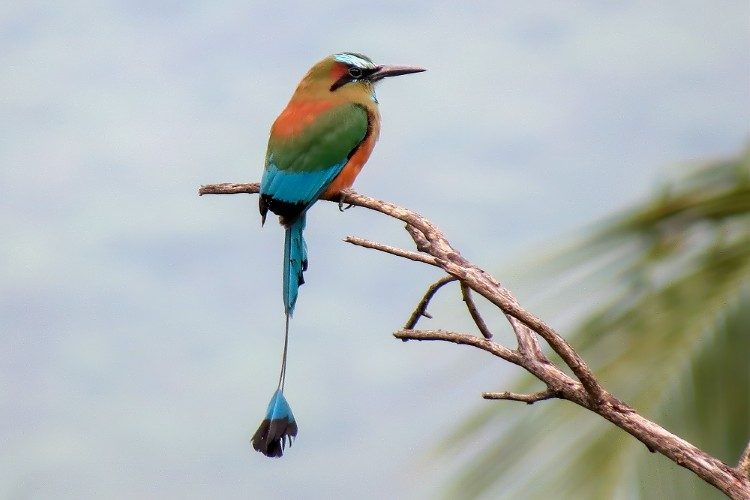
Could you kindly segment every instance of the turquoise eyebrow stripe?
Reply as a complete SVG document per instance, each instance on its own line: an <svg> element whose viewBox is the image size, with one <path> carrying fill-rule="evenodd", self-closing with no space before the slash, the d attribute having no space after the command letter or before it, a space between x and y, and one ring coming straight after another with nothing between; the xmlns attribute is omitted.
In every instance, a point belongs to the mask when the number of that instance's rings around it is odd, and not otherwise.
<svg viewBox="0 0 750 500"><path fill-rule="evenodd" d="M349 53L341 53L334 56L335 60L342 63L359 67L365 69L370 69L375 68L375 65L371 62L363 59L353 54Z"/></svg>

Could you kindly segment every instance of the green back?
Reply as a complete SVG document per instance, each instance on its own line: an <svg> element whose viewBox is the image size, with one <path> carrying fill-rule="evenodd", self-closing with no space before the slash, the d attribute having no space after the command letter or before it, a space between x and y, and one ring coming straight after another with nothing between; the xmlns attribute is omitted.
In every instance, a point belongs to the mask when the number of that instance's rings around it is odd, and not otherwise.
<svg viewBox="0 0 750 500"><path fill-rule="evenodd" d="M365 137L368 129L368 113L362 106L354 104L345 104L327 110L320 114L318 118L298 135L284 137L270 136L266 161L267 165L272 164L278 169L287 173L316 172L340 165Z"/></svg>

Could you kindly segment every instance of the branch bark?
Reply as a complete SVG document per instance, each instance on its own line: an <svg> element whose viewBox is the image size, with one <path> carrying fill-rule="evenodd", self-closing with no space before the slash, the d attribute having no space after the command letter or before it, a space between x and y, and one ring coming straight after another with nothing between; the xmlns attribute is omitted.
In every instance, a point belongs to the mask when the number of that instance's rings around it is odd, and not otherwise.
<svg viewBox="0 0 750 500"><path fill-rule="evenodd" d="M519 348L511 349L489 339L463 333L440 330L414 330L419 317L426 315L426 308L435 291L453 279L444 278L431 286L403 329L393 333L400 340L443 341L478 348L525 369L546 385L547 390L532 394L519 394L508 392L483 394L485 398L521 401L530 403L552 398L566 399L599 415L630 434L643 443L651 450L659 453L691 471L733 499L750 499L750 443L735 467L731 467L639 414L635 410L608 393L600 384L584 360L557 332L531 313L522 308L514 296L493 277L461 256L434 224L419 214L394 204L352 192L348 192L327 201L341 202L377 211L403 222L419 253L349 236L348 242L442 268L449 276L460 281L464 299L471 315L481 332L486 336L489 332L484 324L468 294L472 291L482 295L505 314L516 335ZM258 183L244 184L226 183L200 186L199 195L216 194L259 193ZM576 377L571 377L561 368L550 362L542 353L537 336L541 337L560 358Z"/></svg>
<svg viewBox="0 0 750 500"><path fill-rule="evenodd" d="M532 404L541 401L557 397L555 392L548 389L536 393L526 394L522 394L505 391L503 392L486 392L482 393L482 398L490 400L506 400L524 402L527 404Z"/></svg>

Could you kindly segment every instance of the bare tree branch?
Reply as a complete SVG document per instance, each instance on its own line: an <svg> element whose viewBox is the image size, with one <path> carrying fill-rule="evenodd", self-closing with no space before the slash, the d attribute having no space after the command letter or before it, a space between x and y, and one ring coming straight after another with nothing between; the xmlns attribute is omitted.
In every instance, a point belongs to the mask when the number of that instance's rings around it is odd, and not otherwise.
<svg viewBox="0 0 750 500"><path fill-rule="evenodd" d="M258 194L260 190L260 183L220 183L216 184L202 185L199 189L198 193L200 197L206 194L239 194L243 193L252 194Z"/></svg>
<svg viewBox="0 0 750 500"><path fill-rule="evenodd" d="M404 250L396 247L375 242L358 237L352 236L347 236L343 241L359 246L372 249L377 250L397 256L439 267L439 264L436 258L426 254L422 253Z"/></svg>
<svg viewBox="0 0 750 500"><path fill-rule="evenodd" d="M431 300L437 291L445 285L449 283L457 280L457 278L450 276L445 276L434 283L428 288L423 297L404 326L404 329L411 329L415 328L420 318L423 317L432 318L432 316L427 313L427 308Z"/></svg>
<svg viewBox="0 0 750 500"><path fill-rule="evenodd" d="M394 204L352 192L347 192L328 201L341 202L374 210L404 222L419 252L413 252L354 237L347 237L348 242L442 268L449 275L430 287L404 329L395 332L394 336L402 340L443 341L475 347L523 368L545 384L548 389L536 394L486 393L486 397L493 399L518 400L529 403L554 397L570 401L599 415L638 439L651 450L662 454L681 466L688 469L733 499L750 499L750 443L744 451L737 467L733 468L642 416L633 409L605 391L580 355L553 329L531 313L522 308L514 296L493 277L461 256L434 224L419 214ZM469 290L480 294L501 310L512 326L518 340L518 350L512 350L489 339L462 333L439 330L413 330L420 316L425 314L427 305L437 289L450 281L450 276L461 281L462 293L467 297ZM214 194L259 193L259 184L230 184L202 185L198 194ZM572 378L543 355L536 335L542 338L573 373L578 380ZM477 321L467 301L470 314ZM476 323L484 335L483 328Z"/></svg>
<svg viewBox="0 0 750 500"><path fill-rule="evenodd" d="M530 404L540 401L558 397L556 393L548 389L540 392L527 394L515 393L506 391L504 392L482 392L482 398L490 400L507 400L523 402Z"/></svg>

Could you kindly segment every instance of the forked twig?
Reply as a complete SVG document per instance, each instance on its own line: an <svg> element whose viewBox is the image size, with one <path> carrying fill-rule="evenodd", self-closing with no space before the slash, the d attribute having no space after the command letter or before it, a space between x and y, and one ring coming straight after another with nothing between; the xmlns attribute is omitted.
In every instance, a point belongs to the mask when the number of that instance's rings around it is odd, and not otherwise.
<svg viewBox="0 0 750 500"><path fill-rule="evenodd" d="M407 321L403 328L409 330L415 328L420 318L423 317L432 318L432 316L427 313L427 308L431 300L438 290L447 284L457 280L457 278L450 276L445 276L434 283L429 287Z"/></svg>
<svg viewBox="0 0 750 500"><path fill-rule="evenodd" d="M547 359L544 355L534 332L524 324L512 316L506 314L506 317L510 324L516 336L519 350L524 355L535 358L540 360L547 361Z"/></svg>

